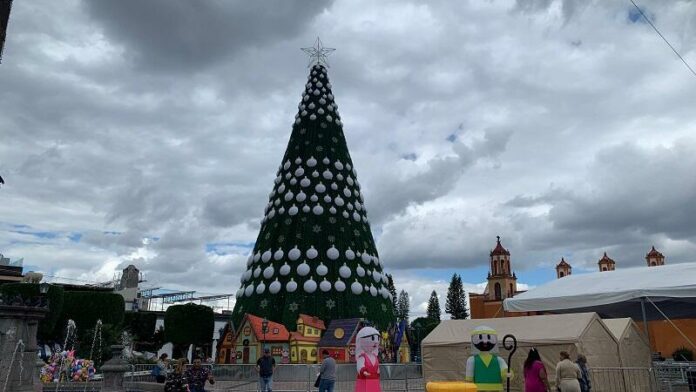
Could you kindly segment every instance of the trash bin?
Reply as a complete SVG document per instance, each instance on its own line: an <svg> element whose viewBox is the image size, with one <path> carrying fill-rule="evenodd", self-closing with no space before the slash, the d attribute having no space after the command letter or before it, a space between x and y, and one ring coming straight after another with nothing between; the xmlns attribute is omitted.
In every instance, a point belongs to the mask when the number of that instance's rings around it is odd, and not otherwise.
<svg viewBox="0 0 696 392"><path fill-rule="evenodd" d="M688 385L688 390L691 392L696 392L696 367L691 367L686 370L686 377Z"/></svg>

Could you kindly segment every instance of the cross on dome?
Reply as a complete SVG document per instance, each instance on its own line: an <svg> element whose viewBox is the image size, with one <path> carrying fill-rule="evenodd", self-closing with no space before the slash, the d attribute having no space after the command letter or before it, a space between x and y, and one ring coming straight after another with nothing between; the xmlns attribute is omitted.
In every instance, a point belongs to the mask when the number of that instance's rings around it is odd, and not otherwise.
<svg viewBox="0 0 696 392"><path fill-rule="evenodd" d="M301 50L309 56L310 60L308 66L308 68L316 64L325 66L328 68L329 66L326 60L327 56L337 49L333 48L328 48L324 47L319 37L317 37L314 47L301 48Z"/></svg>

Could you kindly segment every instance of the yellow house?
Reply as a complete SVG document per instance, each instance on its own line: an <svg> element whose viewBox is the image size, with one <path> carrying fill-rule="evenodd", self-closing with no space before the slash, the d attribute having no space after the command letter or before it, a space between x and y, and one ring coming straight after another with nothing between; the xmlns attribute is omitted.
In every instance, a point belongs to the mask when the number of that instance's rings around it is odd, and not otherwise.
<svg viewBox="0 0 696 392"><path fill-rule="evenodd" d="M398 359L398 363L409 363L411 360L411 355L410 344L407 333L404 333L401 342L398 352L399 357Z"/></svg>
<svg viewBox="0 0 696 392"><path fill-rule="evenodd" d="M326 329L323 321L314 316L300 314L297 321L297 332L290 332L290 358L292 363L317 363L320 356L318 354L318 345L322 332Z"/></svg>

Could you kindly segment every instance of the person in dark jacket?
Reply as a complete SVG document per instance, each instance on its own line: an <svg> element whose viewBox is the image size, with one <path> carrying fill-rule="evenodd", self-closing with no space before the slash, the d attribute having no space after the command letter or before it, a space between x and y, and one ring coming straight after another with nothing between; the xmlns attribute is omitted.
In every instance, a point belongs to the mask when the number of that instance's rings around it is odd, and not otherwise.
<svg viewBox="0 0 696 392"><path fill-rule="evenodd" d="M581 388L581 392L589 392L591 389L591 383L587 366L587 360L585 356L581 354L577 355L576 363L581 371L581 376L578 380Z"/></svg>
<svg viewBox="0 0 696 392"><path fill-rule="evenodd" d="M167 374L164 389L165 392L184 392L188 391L188 387L184 373L186 363L186 359L181 358L177 361L173 371Z"/></svg>
<svg viewBox="0 0 696 392"><path fill-rule="evenodd" d="M265 348L264 353L262 357L258 359L256 366L257 371L259 374L259 391L264 392L272 392L273 374L275 367L275 360L270 354L270 348Z"/></svg>

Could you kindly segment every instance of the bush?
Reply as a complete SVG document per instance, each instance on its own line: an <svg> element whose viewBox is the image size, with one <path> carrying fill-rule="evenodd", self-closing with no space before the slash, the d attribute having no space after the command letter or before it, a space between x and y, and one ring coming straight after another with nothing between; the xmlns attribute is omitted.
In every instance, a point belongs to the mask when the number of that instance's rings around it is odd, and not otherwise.
<svg viewBox="0 0 696 392"><path fill-rule="evenodd" d="M685 361L689 362L693 361L694 356L693 351L685 347L680 347L672 353L672 356L675 361Z"/></svg>
<svg viewBox="0 0 696 392"><path fill-rule="evenodd" d="M126 312L124 319L124 327L133 337L137 347L136 350L141 350L156 351L162 346L157 344L155 337L157 318L157 314L153 312L139 311L141 312Z"/></svg>
<svg viewBox="0 0 696 392"><path fill-rule="evenodd" d="M78 335L80 330L86 330L94 328L97 320L101 319L103 324L109 324L115 326L119 325L123 322L125 310L125 304L122 296L118 294L107 292L78 292L66 291L64 295L64 299L63 310L59 322L56 326L55 336L61 336L68 319L72 319L75 323L78 329Z"/></svg>
<svg viewBox="0 0 696 392"><path fill-rule="evenodd" d="M214 323L214 314L212 308L206 306L193 304L189 303L184 305L176 305L168 307L165 315L164 324L164 330L167 341L181 348L190 344L199 345L206 345L212 342Z"/></svg>
<svg viewBox="0 0 696 392"><path fill-rule="evenodd" d="M40 341L51 341L54 337L53 333L57 322L60 318L64 303L64 291L62 287L54 285L50 285L46 295L49 301L49 310L45 317L39 323L37 336ZM0 286L0 292L10 295L20 295L26 298L35 297L41 295L39 284L27 283L9 283Z"/></svg>

